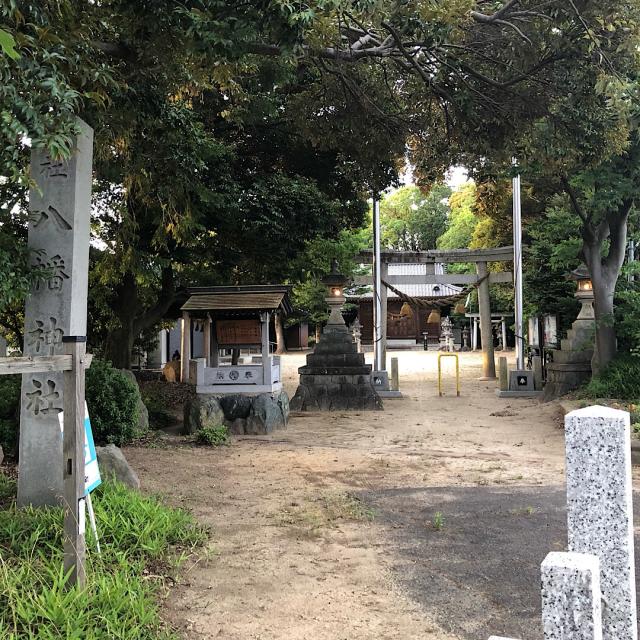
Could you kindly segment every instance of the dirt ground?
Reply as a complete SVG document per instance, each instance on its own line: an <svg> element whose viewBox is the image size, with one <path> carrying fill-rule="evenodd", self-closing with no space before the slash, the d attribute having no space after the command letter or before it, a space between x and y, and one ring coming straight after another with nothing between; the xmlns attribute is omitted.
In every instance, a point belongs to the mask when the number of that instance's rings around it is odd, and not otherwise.
<svg viewBox="0 0 640 640"><path fill-rule="evenodd" d="M495 396L495 382L480 382L480 354L461 354L462 396L455 396L451 361L447 362L446 396L437 397L436 352L397 352L403 399L386 399L384 412L292 414L288 428L271 436L235 438L230 446L213 449L187 445L175 438L159 448L128 448L125 453L140 476L145 490L164 494L170 502L187 508L212 528L212 554L188 569L165 603L166 618L191 639L348 640L356 638L444 640L479 637L484 627L446 622L456 617L457 602L440 590L439 604L423 597L425 588L438 588L439 567L419 551L448 547L453 499L451 490L494 496L526 490L521 507L531 515L535 508L527 506L544 487L556 487L563 482L563 435L558 404L541 405L529 399L500 399ZM293 395L303 354L285 355L286 390ZM472 593L475 578L452 579L446 584ZM506 628L516 613L494 601L503 624ZM499 569L505 558L487 548L489 559ZM408 581L413 570L427 570L418 581ZM387 517L410 494L407 512L400 508ZM471 558L475 552L472 544L463 550Z"/></svg>

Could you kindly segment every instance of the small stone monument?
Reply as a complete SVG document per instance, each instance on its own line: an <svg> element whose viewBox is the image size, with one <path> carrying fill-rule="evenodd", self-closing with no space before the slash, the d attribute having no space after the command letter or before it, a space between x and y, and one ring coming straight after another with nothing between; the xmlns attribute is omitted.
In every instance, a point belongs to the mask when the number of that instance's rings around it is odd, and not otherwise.
<svg viewBox="0 0 640 640"><path fill-rule="evenodd" d="M329 288L329 295L325 299L330 309L330 316L319 341L313 352L307 356L307 364L299 368L300 384L290 404L291 410L305 411L356 410L382 410L382 402L371 383L371 366L365 363L364 354L358 352L353 339L342 317L341 308L345 301L343 293L346 278L337 272L337 265L334 261L332 272L322 281Z"/></svg>
<svg viewBox="0 0 640 640"><path fill-rule="evenodd" d="M33 149L31 157L31 176L35 184L29 195L30 218L28 232L28 244L33 256L33 268L41 273L26 301L24 352L27 356L47 356L63 354L62 336L86 336L90 212L91 202L93 130L85 123L77 119L78 132L69 161L53 160L43 149ZM22 383L19 454L18 504L39 506L59 504L63 493L62 444L58 415L63 409L63 373L23 374Z"/></svg>
<svg viewBox="0 0 640 640"><path fill-rule="evenodd" d="M440 349L442 351L454 351L454 343L452 322L449 317L444 317L441 322Z"/></svg>

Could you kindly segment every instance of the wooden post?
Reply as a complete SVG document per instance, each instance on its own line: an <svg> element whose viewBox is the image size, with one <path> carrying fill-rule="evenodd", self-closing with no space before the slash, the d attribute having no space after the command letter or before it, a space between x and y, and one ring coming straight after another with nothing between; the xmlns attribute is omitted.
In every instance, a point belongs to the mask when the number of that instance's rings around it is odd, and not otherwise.
<svg viewBox="0 0 640 640"><path fill-rule="evenodd" d="M271 385L271 360L269 350L269 330L270 316L269 312L264 312L261 316L261 347L263 371L263 385Z"/></svg>
<svg viewBox="0 0 640 640"><path fill-rule="evenodd" d="M217 335L217 329L215 321L212 321L211 332L211 362L210 366L216 368L219 364L219 351Z"/></svg>
<svg viewBox="0 0 640 640"><path fill-rule="evenodd" d="M204 352L206 363L206 367L211 367L211 318L207 317L204 321L203 330L203 342Z"/></svg>
<svg viewBox="0 0 640 640"><path fill-rule="evenodd" d="M496 378L496 371L494 354L492 324L490 303L489 286L488 278L484 277L488 275L487 262L478 262L476 266L478 278L485 278L478 287L478 295L480 319L480 329L482 344L483 358L482 379L487 379L492 380Z"/></svg>
<svg viewBox="0 0 640 640"><path fill-rule="evenodd" d="M85 461L84 449L85 433L84 427L85 413L85 363L86 337L76 336L64 336L62 340L66 354L72 357L72 370L64 372L64 431L63 440L64 530L64 571L69 573L69 586L83 587L86 579L85 564Z"/></svg>
<svg viewBox="0 0 640 640"><path fill-rule="evenodd" d="M189 381L189 364L191 356L191 322L189 312L183 311L181 342L181 382L185 383Z"/></svg>

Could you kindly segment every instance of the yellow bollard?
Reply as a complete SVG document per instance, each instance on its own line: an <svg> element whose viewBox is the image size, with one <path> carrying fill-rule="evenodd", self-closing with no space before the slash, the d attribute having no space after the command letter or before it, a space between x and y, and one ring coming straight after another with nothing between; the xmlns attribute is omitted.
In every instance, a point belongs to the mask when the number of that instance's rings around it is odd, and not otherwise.
<svg viewBox="0 0 640 640"><path fill-rule="evenodd" d="M459 361L458 354L454 353L448 353L439 353L438 358L438 386L439 396L442 396L442 376L441 359L444 357L454 357L456 365L456 394L459 398L460 394L460 386L459 365Z"/></svg>

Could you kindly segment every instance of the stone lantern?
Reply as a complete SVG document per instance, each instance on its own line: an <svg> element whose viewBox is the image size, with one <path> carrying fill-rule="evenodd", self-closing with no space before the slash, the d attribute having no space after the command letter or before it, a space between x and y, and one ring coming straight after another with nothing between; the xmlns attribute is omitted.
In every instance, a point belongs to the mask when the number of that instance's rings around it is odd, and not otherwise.
<svg viewBox="0 0 640 640"><path fill-rule="evenodd" d="M327 288L327 295L325 299L330 309L330 316L313 353L307 355L305 366L299 368L300 384L291 402L291 410L306 411L382 410L382 403L371 382L371 365L367 365L363 354L358 352L355 342L342 317L341 309L345 301L344 288L348 280L345 276L339 273L336 260L332 264L332 270L322 281Z"/></svg>
<svg viewBox="0 0 640 640"><path fill-rule="evenodd" d="M591 364L594 347L595 323L593 286L590 275L586 266L582 265L566 276L567 280L576 281L576 289L575 296L582 305L578 316L567 333L567 337L561 340L561 348L550 351L552 361L547 365L547 383L544 389L543 400L549 400L565 394L577 388L590 378L592 369Z"/></svg>
<svg viewBox="0 0 640 640"><path fill-rule="evenodd" d="M330 314L326 327L344 326L345 325L341 310L346 300L344 296L344 289L349 279L340 273L339 274L337 261L335 259L332 263L332 271L322 279L322 283L328 288L328 294L325 300L329 306Z"/></svg>
<svg viewBox="0 0 640 640"><path fill-rule="evenodd" d="M588 320L591 324L595 319L594 309L593 307L594 299L592 279L585 264L580 266L566 276L568 280L572 280L576 282L577 289L574 295L581 304L581 310L576 320Z"/></svg>

